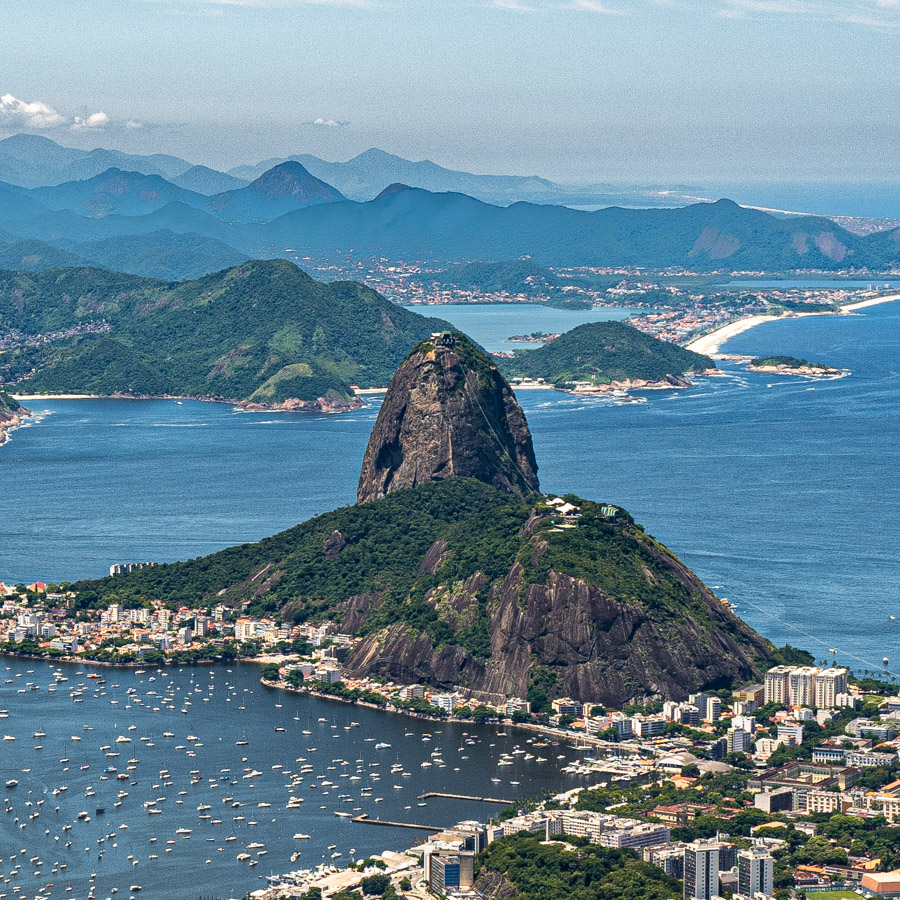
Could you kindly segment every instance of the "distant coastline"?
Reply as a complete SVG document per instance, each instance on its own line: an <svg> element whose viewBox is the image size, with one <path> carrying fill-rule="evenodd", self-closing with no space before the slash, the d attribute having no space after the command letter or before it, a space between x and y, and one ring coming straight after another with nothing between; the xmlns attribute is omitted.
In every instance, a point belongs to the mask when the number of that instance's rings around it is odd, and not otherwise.
<svg viewBox="0 0 900 900"><path fill-rule="evenodd" d="M166 395L150 395L117 393L111 394L55 393L19 394L10 394L19 402L62 400L114 399L119 400L171 400L177 402L192 401L228 404L244 411L339 413L361 408L365 405L364 401L333 403L328 401L322 402L324 398L314 401L289 400L282 403L270 404L210 396ZM360 394L384 392L386 388L356 390L353 394Z"/></svg>
<svg viewBox="0 0 900 900"><path fill-rule="evenodd" d="M841 306L837 311L829 312L792 313L780 316L761 314L746 317L729 323L693 340L684 347L688 350L710 356L717 354L724 343L736 336L764 323L811 316L849 315L858 310L899 300L900 294L891 294Z"/></svg>

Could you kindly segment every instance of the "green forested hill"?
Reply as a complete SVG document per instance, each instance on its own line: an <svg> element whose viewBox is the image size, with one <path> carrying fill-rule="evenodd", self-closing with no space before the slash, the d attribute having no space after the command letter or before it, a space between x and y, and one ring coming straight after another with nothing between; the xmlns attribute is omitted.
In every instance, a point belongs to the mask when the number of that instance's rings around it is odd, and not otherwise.
<svg viewBox="0 0 900 900"><path fill-rule="evenodd" d="M287 261L252 261L196 280L171 283L95 269L67 268L35 272L0 272L0 330L16 329L27 334L55 333L50 346L12 351L4 360L19 391L154 394L172 394L277 403L293 399L312 402L321 396L338 404L349 397L349 385L385 386L410 347L447 323L410 313L360 284L351 282L319 283ZM83 333L88 327L105 333Z"/></svg>
<svg viewBox="0 0 900 900"><path fill-rule="evenodd" d="M443 685L464 683L477 690L523 697L532 681L551 671L551 692L613 703L652 693L678 697L698 688L753 676L755 660L769 652L767 643L731 614L670 552L644 533L625 512L570 498L582 511L577 523L564 523L539 494L523 499L468 478L452 477L321 515L278 535L201 558L75 585L79 605L162 602L193 605L206 600L235 605L249 599L249 614L278 613L289 623L324 617L363 639L347 664L356 671Z"/></svg>
<svg viewBox="0 0 900 900"><path fill-rule="evenodd" d="M548 900L552 898L566 898L570 900L667 900L682 894L682 885L654 865L642 861L637 853L631 850L614 850L583 843L561 835L557 842L544 842L539 836L520 833L493 842L477 859L478 876L476 884L489 899L514 897L518 900Z"/></svg>
<svg viewBox="0 0 900 900"><path fill-rule="evenodd" d="M680 376L686 373L716 367L709 357L689 351L641 332L626 322L595 322L577 327L538 349L518 351L513 359L500 361L506 375L542 378L555 384L573 381L593 381L598 384L629 380L663 381L668 376Z"/></svg>

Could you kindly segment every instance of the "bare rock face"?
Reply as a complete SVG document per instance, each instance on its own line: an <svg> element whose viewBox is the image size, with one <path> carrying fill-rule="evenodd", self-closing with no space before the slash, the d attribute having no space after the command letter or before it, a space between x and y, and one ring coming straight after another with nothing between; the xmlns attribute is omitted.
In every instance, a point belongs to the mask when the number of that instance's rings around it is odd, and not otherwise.
<svg viewBox="0 0 900 900"><path fill-rule="evenodd" d="M359 504L383 497L390 492L456 476L472 477L510 493L526 496L539 490L536 464L529 427L509 385L489 357L464 336L456 333L440 333L417 345L396 372L379 413L364 458L357 495Z"/></svg>

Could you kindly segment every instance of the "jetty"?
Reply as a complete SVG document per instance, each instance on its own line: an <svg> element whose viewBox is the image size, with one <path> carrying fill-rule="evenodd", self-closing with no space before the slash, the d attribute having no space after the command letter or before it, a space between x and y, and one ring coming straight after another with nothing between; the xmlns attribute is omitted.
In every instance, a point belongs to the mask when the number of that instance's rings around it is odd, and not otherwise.
<svg viewBox="0 0 900 900"><path fill-rule="evenodd" d="M373 825L402 828L427 831L434 833L440 832L444 830L446 826L436 826L412 823L407 823L391 821L379 819L370 819L367 813L363 813L358 816L352 818L351 821L358 824Z"/></svg>
<svg viewBox="0 0 900 900"><path fill-rule="evenodd" d="M500 798L475 796L441 792L427 792L418 796L418 800L425 800L431 798L441 798L479 802L494 803L507 805L511 805L516 801Z"/></svg>

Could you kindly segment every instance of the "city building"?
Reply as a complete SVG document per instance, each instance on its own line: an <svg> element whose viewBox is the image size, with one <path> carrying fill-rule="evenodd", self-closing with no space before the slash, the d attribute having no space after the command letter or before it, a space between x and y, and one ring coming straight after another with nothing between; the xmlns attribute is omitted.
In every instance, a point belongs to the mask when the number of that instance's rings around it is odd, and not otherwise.
<svg viewBox="0 0 900 900"><path fill-rule="evenodd" d="M743 894L751 897L758 893L772 895L774 888L774 861L772 856L769 852L753 848L738 851L737 855L738 875L738 890Z"/></svg>
<svg viewBox="0 0 900 900"><path fill-rule="evenodd" d="M784 705L788 702L789 692L789 676L793 667L786 665L782 665L771 668L767 671L764 684L764 700L765 704L773 703Z"/></svg>
<svg viewBox="0 0 900 900"><path fill-rule="evenodd" d="M833 667L817 673L814 680L815 700L815 706L820 709L825 708L832 708L837 706L837 696L847 692L848 680L848 670L844 668L837 668Z"/></svg>
<svg viewBox="0 0 900 900"><path fill-rule="evenodd" d="M552 708L554 713L561 716L566 716L577 717L581 715L582 711L581 704L567 697L552 700Z"/></svg>
<svg viewBox="0 0 900 900"><path fill-rule="evenodd" d="M684 871L683 892L684 900L712 900L719 895L719 848L717 843L694 842L687 845L684 850L683 871Z"/></svg>

